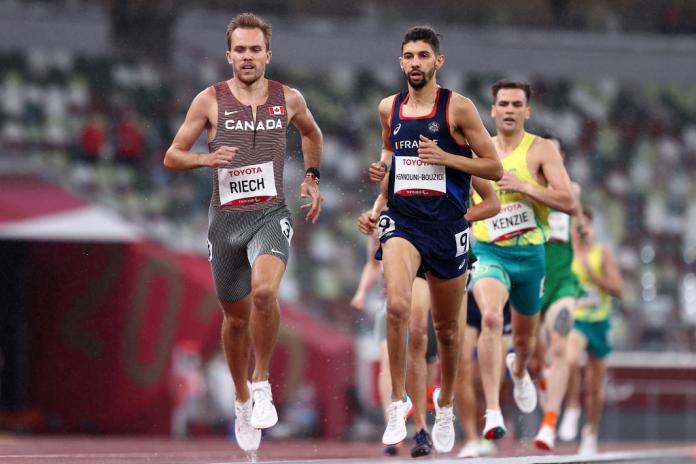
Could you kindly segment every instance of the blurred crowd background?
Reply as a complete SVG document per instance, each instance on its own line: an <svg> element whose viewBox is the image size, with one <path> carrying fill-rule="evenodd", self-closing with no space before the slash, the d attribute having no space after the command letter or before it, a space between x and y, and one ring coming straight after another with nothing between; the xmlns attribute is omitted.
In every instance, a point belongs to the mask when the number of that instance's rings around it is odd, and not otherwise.
<svg viewBox="0 0 696 464"><path fill-rule="evenodd" d="M320 224L309 228L297 215L293 255L281 295L343 330L368 330L370 315L356 312L348 306L365 259L365 241L355 228L355 217L370 205L377 190L366 180L366 169L379 155L377 102L405 86L396 62L400 35L412 24L425 21L443 30L445 54L455 63L444 65L439 81L473 99L491 133L494 129L489 116L491 83L500 77L528 78L533 88L531 132L558 134L567 149L569 173L583 188L583 201L595 209L603 241L615 247L626 282L625 297L620 303L631 317L618 319L615 336L619 349L692 351L696 348L696 202L696 100L696 87L687 68L681 77L661 70L660 56L696 56L696 2L672 0L614 1L531 0L525 2L432 0L426 8L414 0L333 2L263 0L235 2L233 9L224 1L5 1L0 2L2 38L0 49L0 170L4 173L32 173L58 183L81 196L112 209L143 227L151 238L178 249L206 253L207 204L212 190L209 171L171 173L160 162L195 93L231 74L224 57L226 21L245 9L268 16L275 28L274 57L267 74L301 90L325 135L321 188L326 200ZM564 48L592 52L609 44L616 56L643 54L643 42L658 42L644 55L653 75L627 69L620 75L588 66L565 72L551 54L543 65L521 70L467 65L467 44L452 36L462 31L494 42L509 34L523 34L512 52L522 57L541 43L564 54ZM297 135L291 132L285 180L290 208L299 213L297 190L303 171ZM331 63L316 36L333 38L344 28L377 45L373 48L334 49ZM281 49L285 33L308 40L292 57ZM203 138L195 149L207 151ZM382 59L385 48L394 60ZM532 37L528 50L524 37Z"/></svg>

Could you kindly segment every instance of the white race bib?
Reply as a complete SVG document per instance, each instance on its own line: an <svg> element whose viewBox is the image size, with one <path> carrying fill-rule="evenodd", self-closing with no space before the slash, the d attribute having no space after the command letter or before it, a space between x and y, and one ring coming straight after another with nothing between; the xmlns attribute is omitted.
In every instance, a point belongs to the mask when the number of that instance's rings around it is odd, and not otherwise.
<svg viewBox="0 0 696 464"><path fill-rule="evenodd" d="M599 287L593 284L586 284L584 287L586 294L585 296L578 298L576 305L579 308L595 308L599 307L602 301L601 296L601 291Z"/></svg>
<svg viewBox="0 0 696 464"><path fill-rule="evenodd" d="M485 220L489 236L490 241L494 242L509 239L535 229L537 226L536 220L532 206L526 202L518 201L501 205L500 212L495 216Z"/></svg>
<svg viewBox="0 0 696 464"><path fill-rule="evenodd" d="M469 250L470 245L469 228L454 235L457 249L456 253L456 257L466 254Z"/></svg>
<svg viewBox="0 0 696 464"><path fill-rule="evenodd" d="M556 211L550 211L548 218L550 229L550 240L558 242L566 243L570 241L570 215Z"/></svg>
<svg viewBox="0 0 696 464"><path fill-rule="evenodd" d="M223 206L238 206L258 203L268 201L276 197L277 193L275 183L273 164L271 161L261 164L231 168L219 168L218 173L220 204Z"/></svg>
<svg viewBox="0 0 696 464"><path fill-rule="evenodd" d="M446 175L445 166L435 165L422 161L418 157L408 156L394 156L395 168L395 175L394 194L402 196L440 196L446 194Z"/></svg>

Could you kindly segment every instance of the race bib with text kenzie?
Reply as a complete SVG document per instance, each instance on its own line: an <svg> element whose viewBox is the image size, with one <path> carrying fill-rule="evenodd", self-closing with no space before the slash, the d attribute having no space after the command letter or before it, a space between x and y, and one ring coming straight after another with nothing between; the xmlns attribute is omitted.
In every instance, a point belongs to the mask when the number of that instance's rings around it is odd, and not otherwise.
<svg viewBox="0 0 696 464"><path fill-rule="evenodd" d="M534 230L537 226L533 208L528 203L519 201L501 205L500 212L495 216L485 221L491 242L504 240L515 237L529 231Z"/></svg>

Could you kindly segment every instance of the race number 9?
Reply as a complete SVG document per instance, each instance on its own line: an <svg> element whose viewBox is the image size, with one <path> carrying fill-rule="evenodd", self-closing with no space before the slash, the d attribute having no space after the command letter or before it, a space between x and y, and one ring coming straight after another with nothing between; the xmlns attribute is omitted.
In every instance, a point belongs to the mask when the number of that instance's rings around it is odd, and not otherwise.
<svg viewBox="0 0 696 464"><path fill-rule="evenodd" d="M386 215L382 215L379 219L378 225L379 231L379 237L380 239L385 235L394 231L395 229L395 221Z"/></svg>
<svg viewBox="0 0 696 464"><path fill-rule="evenodd" d="M469 228L459 233L455 234L456 248L457 246L456 258L468 252L469 248Z"/></svg>

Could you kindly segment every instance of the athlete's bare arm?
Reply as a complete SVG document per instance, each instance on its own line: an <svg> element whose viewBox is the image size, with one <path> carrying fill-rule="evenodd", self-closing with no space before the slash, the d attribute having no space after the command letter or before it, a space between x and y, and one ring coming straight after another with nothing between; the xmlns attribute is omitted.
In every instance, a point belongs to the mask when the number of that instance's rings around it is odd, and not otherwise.
<svg viewBox="0 0 696 464"><path fill-rule="evenodd" d="M369 179L373 182L380 182L385 176L391 165L393 154L390 142L390 121L393 102L397 95L393 95L382 100L378 106L382 131L382 147L380 157L380 161L376 163L372 163L369 169Z"/></svg>
<svg viewBox="0 0 696 464"><path fill-rule="evenodd" d="M357 225L359 230L366 235L373 233L375 228L376 228L379 217L382 211L386 208L388 196L388 177L385 176L380 183L381 192L374 201L372 209L361 214L358 219Z"/></svg>
<svg viewBox="0 0 696 464"><path fill-rule="evenodd" d="M577 208L568 174L565 168L560 154L550 140L537 137L530 148L528 156L528 163L531 172L539 172L546 181L548 186L537 186L519 180L513 173L506 171L502 179L496 183L503 189L520 192L541 203L553 209L573 215ZM538 169L533 169L532 166L538 166Z"/></svg>
<svg viewBox="0 0 696 464"><path fill-rule="evenodd" d="M621 298L623 287L623 280L613 252L606 247L602 247L602 275L598 275L592 271L585 256L583 263L590 280L603 290L617 298Z"/></svg>
<svg viewBox="0 0 696 464"><path fill-rule="evenodd" d="M381 265L374 257L376 250L376 241L374 237L370 236L368 239L367 254L367 260L362 270L359 285L350 303L351 307L357 310L363 310L368 292L376 285L381 273Z"/></svg>
<svg viewBox="0 0 696 464"><path fill-rule="evenodd" d="M299 130L305 168L320 168L323 141L323 137L321 131L313 117L303 97L299 91L284 86L285 99L288 110L288 120ZM301 205L301 208L309 208L306 219L314 224L318 220L321 210L323 199L320 193L317 178L307 175L301 184L300 193L301 198L311 198L311 203Z"/></svg>
<svg viewBox="0 0 696 464"><path fill-rule="evenodd" d="M194 153L189 151L204 129L210 130L216 127L217 121L217 102L214 87L209 87L197 95L192 102L185 119L165 155L163 162L164 166L172 170L188 170L203 167L211 167L215 168L227 166L234 158L238 151L237 147L222 146L213 153Z"/></svg>
<svg viewBox="0 0 696 464"><path fill-rule="evenodd" d="M470 158L454 155L446 152L425 136L420 136L421 143L418 152L421 159L433 164L442 165L468 173L472 175L491 180L499 180L503 174L503 168L489 133L481 121L479 113L471 100L453 92L450 103L450 118L452 122L460 143L466 140L476 154L476 158Z"/></svg>
<svg viewBox="0 0 696 464"><path fill-rule="evenodd" d="M472 176L472 187L480 196L482 201L468 208L464 218L470 223L475 221L482 220L495 216L500 210L500 202L491 183L491 181L474 176Z"/></svg>

